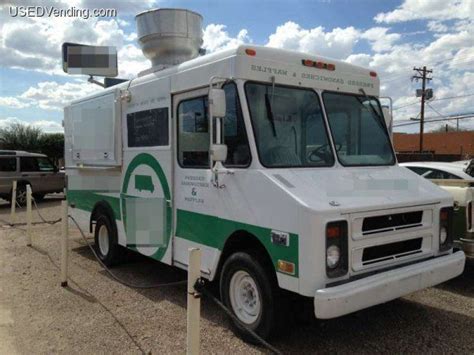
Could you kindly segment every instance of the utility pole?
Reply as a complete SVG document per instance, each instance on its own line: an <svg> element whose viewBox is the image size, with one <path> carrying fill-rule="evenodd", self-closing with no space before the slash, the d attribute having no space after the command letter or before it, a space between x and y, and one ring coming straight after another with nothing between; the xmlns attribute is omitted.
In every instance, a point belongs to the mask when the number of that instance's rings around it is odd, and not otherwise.
<svg viewBox="0 0 474 355"><path fill-rule="evenodd" d="M432 80L432 78L426 75L432 73L432 70L427 70L425 65L423 68L418 68L414 67L413 70L419 73L416 75L412 76L412 80L418 81L420 78L422 81L421 99L420 122L420 126L419 149L420 154L423 150L423 146L424 116L424 111L426 95L426 82Z"/></svg>

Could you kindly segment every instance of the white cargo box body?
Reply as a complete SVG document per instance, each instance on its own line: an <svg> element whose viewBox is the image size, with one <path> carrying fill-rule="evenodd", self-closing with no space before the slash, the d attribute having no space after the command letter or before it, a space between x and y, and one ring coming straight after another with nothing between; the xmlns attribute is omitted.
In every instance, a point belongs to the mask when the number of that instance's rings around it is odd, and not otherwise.
<svg viewBox="0 0 474 355"><path fill-rule="evenodd" d="M118 89L117 90L96 96L74 103L70 106L65 108L65 130L66 146L65 144L66 166L88 165L93 166L120 166L122 162L121 120L121 108Z"/></svg>

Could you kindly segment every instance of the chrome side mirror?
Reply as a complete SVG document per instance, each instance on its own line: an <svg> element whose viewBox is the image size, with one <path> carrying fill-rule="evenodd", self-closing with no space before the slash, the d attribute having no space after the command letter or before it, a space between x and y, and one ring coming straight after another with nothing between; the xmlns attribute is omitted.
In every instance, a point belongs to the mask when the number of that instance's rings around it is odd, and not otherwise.
<svg viewBox="0 0 474 355"><path fill-rule="evenodd" d="M226 102L225 91L222 89L211 89L209 93L209 103L211 107L212 116L218 118L225 117L226 113Z"/></svg>
<svg viewBox="0 0 474 355"><path fill-rule="evenodd" d="M213 144L211 147L210 155L211 154L212 161L217 162L224 162L227 158L228 148L227 150L227 145L223 144Z"/></svg>

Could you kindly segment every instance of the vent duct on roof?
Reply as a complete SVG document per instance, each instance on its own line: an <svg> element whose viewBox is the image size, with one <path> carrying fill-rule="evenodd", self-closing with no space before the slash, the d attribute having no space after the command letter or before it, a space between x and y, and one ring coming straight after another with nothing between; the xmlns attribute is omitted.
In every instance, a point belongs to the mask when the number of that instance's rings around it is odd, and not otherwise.
<svg viewBox="0 0 474 355"><path fill-rule="evenodd" d="M202 15L188 10L180 9L155 9L140 13L136 17L138 41L144 54L151 62L154 70L160 70L170 66L176 65L194 58L200 55L202 41Z"/></svg>

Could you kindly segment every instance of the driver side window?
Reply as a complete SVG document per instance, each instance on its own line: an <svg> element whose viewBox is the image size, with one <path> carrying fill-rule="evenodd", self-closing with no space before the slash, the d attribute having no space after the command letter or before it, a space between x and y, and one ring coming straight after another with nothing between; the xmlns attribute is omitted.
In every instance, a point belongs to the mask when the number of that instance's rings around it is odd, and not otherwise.
<svg viewBox="0 0 474 355"><path fill-rule="evenodd" d="M179 163L182 167L193 168L209 168L209 146L210 142L209 135L208 96L201 96L194 98L181 101L178 106L178 159ZM250 150L236 85L230 82L223 87L226 97L226 115L224 119L224 125L223 132L224 142L228 148L228 154L224 165L227 167L245 167L249 165L251 160Z"/></svg>

